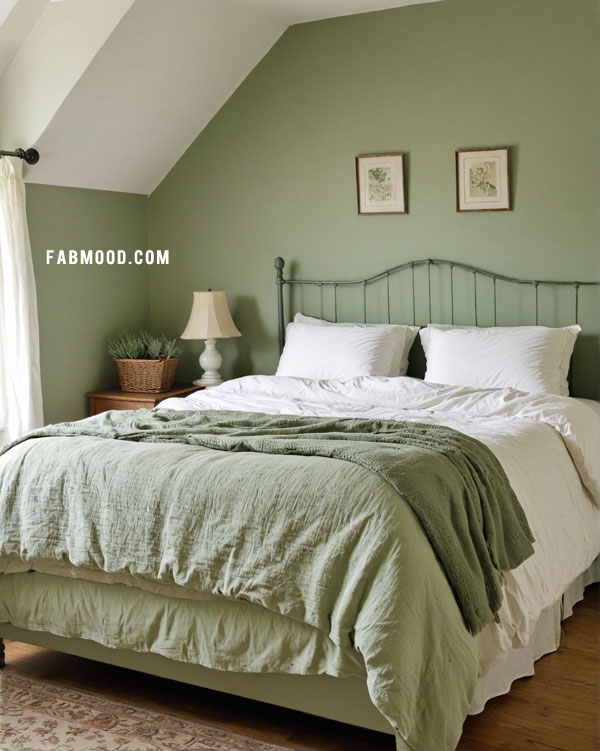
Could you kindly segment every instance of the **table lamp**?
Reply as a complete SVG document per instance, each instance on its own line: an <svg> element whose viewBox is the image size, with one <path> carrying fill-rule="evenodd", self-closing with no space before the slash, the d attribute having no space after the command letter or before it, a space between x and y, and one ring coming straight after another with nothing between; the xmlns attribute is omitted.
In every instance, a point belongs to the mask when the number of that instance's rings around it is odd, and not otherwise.
<svg viewBox="0 0 600 751"><path fill-rule="evenodd" d="M219 370L222 363L222 358L216 347L216 339L241 336L230 315L225 291L193 291L193 304L189 320L181 338L192 340L205 340L205 348L199 359L200 365L204 372L200 378L192 382L196 385L208 387L221 384L222 380Z"/></svg>

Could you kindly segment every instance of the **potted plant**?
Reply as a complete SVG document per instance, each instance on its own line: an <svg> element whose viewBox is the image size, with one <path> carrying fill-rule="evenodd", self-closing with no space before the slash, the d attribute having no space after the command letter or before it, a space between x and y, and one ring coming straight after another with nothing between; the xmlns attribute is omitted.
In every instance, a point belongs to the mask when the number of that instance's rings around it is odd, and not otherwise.
<svg viewBox="0 0 600 751"><path fill-rule="evenodd" d="M117 370L122 391L157 393L168 391L173 384L176 368L183 349L175 339L169 341L164 335L158 339L144 330L137 333L126 333L109 341L107 347L108 354L113 357Z"/></svg>

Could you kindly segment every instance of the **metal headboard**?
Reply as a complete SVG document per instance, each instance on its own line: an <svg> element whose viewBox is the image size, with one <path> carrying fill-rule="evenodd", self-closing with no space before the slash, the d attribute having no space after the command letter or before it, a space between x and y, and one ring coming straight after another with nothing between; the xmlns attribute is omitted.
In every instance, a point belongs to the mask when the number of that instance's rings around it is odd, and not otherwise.
<svg viewBox="0 0 600 751"><path fill-rule="evenodd" d="M284 288L287 284L292 287L301 286L316 286L322 288L333 288L333 320L337 322L338 312L338 288L362 287L363 321L367 323L367 288L377 281L384 280L386 291L387 322L391 324L390 283L390 276L404 272L410 274L410 287L412 295L412 323L417 325L416 304L417 298L415 276L415 270L420 267L425 267L426 272L425 295L428 312L428 323L432 323L432 267L441 267L447 269L450 307L450 321L453 325L455 321L456 294L455 287L455 271L459 270L472 275L473 313L473 322L478 326L479 318L478 295L478 280L485 278L492 281L493 293L493 326L497 325L498 312L497 281L513 285L528 285L535 293L535 325L540 322L540 304L539 291L541 287L559 288L570 287L573 291L573 315L575 323L579 323L580 301L580 287L600 287L600 281L563 281L532 279L520 279L489 271L467 264L440 259L426 259L410 261L391 267L364 279L352 280L322 280L290 279L284 277L284 259L278 256L275 260L278 310L279 347L281 352L284 345L286 323L284 301ZM410 323L407 321L398 321L398 323Z"/></svg>

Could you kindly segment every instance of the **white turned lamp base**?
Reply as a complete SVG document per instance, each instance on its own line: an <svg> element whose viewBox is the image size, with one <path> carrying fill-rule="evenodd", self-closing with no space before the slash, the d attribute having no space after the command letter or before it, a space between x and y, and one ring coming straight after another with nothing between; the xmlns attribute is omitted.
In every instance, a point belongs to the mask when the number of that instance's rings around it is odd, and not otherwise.
<svg viewBox="0 0 600 751"><path fill-rule="evenodd" d="M193 382L197 386L206 387L217 386L223 382L219 372L222 362L222 358L216 348L216 339L242 336L231 318L227 303L225 291L193 291L193 302L191 314L185 329L181 336L182 339L205 340L205 348L199 359L200 365L204 372L201 377Z"/></svg>
<svg viewBox="0 0 600 751"><path fill-rule="evenodd" d="M194 385L207 387L216 386L222 383L223 381L219 372L222 362L222 357L216 348L216 339L205 339L205 348L200 356L199 361L200 365L204 372L201 378L193 381Z"/></svg>

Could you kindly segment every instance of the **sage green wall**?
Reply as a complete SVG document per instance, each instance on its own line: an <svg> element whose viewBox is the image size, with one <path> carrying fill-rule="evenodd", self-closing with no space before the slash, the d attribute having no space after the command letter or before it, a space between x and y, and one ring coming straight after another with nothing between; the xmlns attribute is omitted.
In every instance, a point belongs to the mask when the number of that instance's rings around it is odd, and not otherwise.
<svg viewBox="0 0 600 751"><path fill-rule="evenodd" d="M209 124L153 194L149 204L149 246L171 248L171 266L149 270L152 328L178 336L188 318L192 289L224 288L243 338L221 343L225 375L273 371L277 361L275 292L272 262L277 254L294 263L294 274L316 277L359 277L407 259L432 256L458 260L521 277L599 279L597 137L598 124L597 7L596 0L448 0L301 25L290 28ZM455 210L455 148L511 145L514 208L512 212L457 214ZM356 209L354 158L359 153L407 151L408 216L358 217ZM579 345L585 350L586 371L576 367L577 391L592 395L598 380L598 337L590 336ZM190 379L197 371L198 343L189 344L178 376ZM589 331L598 332L600 305L586 300L581 313ZM570 322L572 307L557 324ZM363 313L359 303L346 317Z"/></svg>
<svg viewBox="0 0 600 751"><path fill-rule="evenodd" d="M147 197L139 195L29 184L26 188L27 212L36 280L40 334L41 366L45 422L56 422L87 417L87 401L84 396L87 391L117 385L113 363L104 351L107 338L126 328L139 328L149 325L148 274L146 266L91 266L46 264L46 249L118 249L133 250L147 247Z"/></svg>

